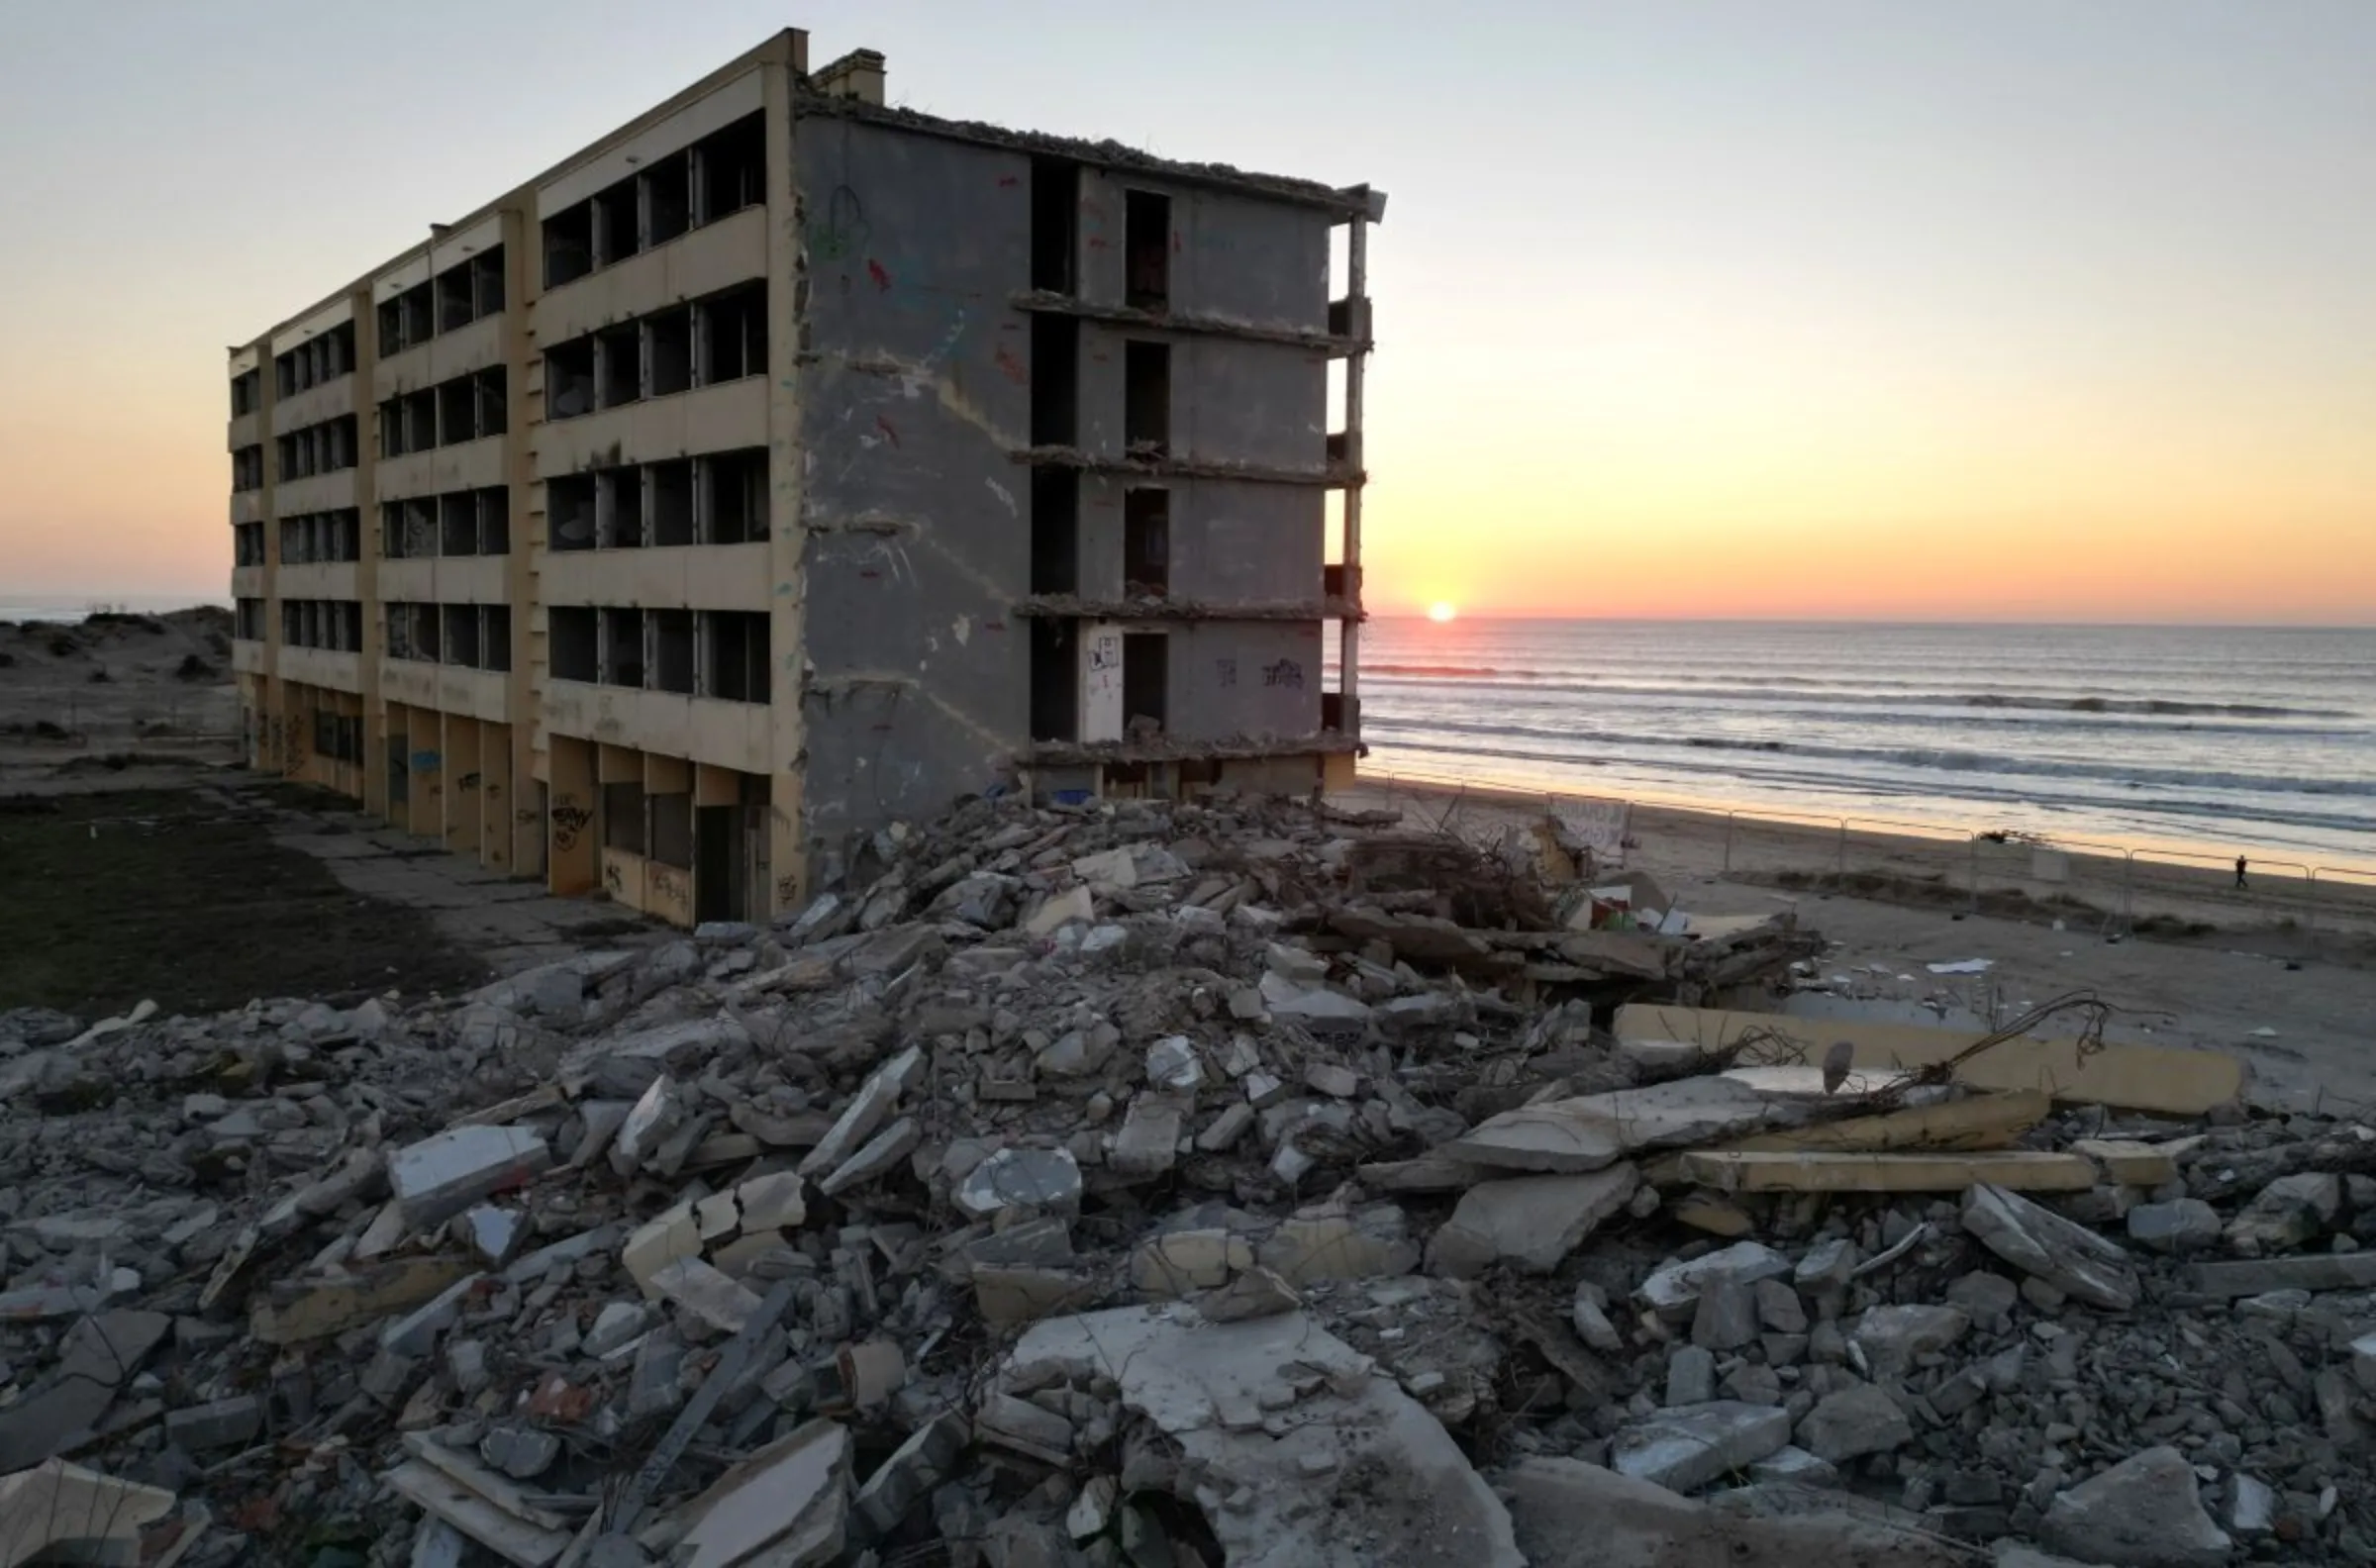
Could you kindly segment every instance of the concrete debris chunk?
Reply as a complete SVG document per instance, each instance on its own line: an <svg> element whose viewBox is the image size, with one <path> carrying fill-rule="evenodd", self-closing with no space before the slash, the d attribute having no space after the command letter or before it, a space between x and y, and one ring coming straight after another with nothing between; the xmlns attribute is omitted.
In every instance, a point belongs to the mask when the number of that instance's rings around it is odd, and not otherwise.
<svg viewBox="0 0 2376 1568"><path fill-rule="evenodd" d="M1654 1484L1676 1493L1692 1493L1776 1451L1791 1440L1792 1420L1787 1410L1755 1406L1732 1400L1668 1409L1625 1426L1611 1442L1610 1465L1619 1474Z"/></svg>
<svg viewBox="0 0 2376 1568"><path fill-rule="evenodd" d="M1798 1423L1796 1443L1831 1464L1840 1465L1868 1454L1889 1452L1914 1440L1914 1431L1908 1417L1886 1393L1871 1385L1861 1385L1828 1395L1817 1403Z"/></svg>
<svg viewBox="0 0 2376 1568"><path fill-rule="evenodd" d="M2142 1451L2056 1496L2037 1529L2037 1539L2051 1550L2113 1568L2222 1568L2228 1560L2230 1537L2218 1527L2202 1505L2194 1468L2176 1448L2163 1446Z"/></svg>
<svg viewBox="0 0 2376 1568"><path fill-rule="evenodd" d="M1602 1223L1625 1208L1639 1183L1635 1167L1628 1164L1586 1174L1526 1177L1481 1183L1465 1192L1448 1223L1437 1229L1428 1248L1429 1271L1458 1278L1470 1278L1497 1263L1507 1262L1531 1273L1551 1273Z"/></svg>
<svg viewBox="0 0 2376 1568"><path fill-rule="evenodd" d="M1687 1323L1695 1314L1701 1294L1710 1284L1724 1282L1753 1287L1760 1280L1780 1277L1793 1271L1789 1259L1760 1242L1742 1241L1692 1260L1671 1262L1652 1272L1636 1290L1637 1300L1670 1323Z"/></svg>
<svg viewBox="0 0 2376 1568"><path fill-rule="evenodd" d="M1580 1172L1600 1169L1638 1151L1709 1142L1793 1117L1757 1089L1714 1075L1530 1106L1491 1118L1443 1149L1453 1159L1508 1169L1548 1172Z"/></svg>
<svg viewBox="0 0 2376 1568"><path fill-rule="evenodd" d="M396 1150L387 1160L387 1176L393 1196L402 1205L406 1220L418 1232L436 1225L500 1191L526 1183L547 1168L551 1158L545 1139L531 1128L511 1127L461 1127Z"/></svg>
<svg viewBox="0 0 2376 1568"><path fill-rule="evenodd" d="M2135 1304L2139 1286L2128 1257L2118 1245L2032 1202L1984 1183L1973 1187L1966 1196L1962 1214L1964 1228L2005 1261L2043 1280L2073 1298L2110 1311L2128 1311Z"/></svg>
<svg viewBox="0 0 2376 1568"><path fill-rule="evenodd" d="M176 1502L173 1492L125 1481L54 1458L38 1466L0 1478L0 1568L16 1568L38 1562L140 1563L144 1533L171 1514Z"/></svg>
<svg viewBox="0 0 2376 1568"><path fill-rule="evenodd" d="M1070 1150L1007 1148L989 1155L959 1184L953 1197L961 1210L978 1220L1016 1212L1041 1212L1064 1215L1078 1213L1083 1186L1078 1164Z"/></svg>
<svg viewBox="0 0 2376 1568"><path fill-rule="evenodd" d="M1973 1554L1922 1530L1850 1513L1806 1513L1769 1517L1730 1513L1684 1497L1653 1483L1572 1459L1537 1457L1523 1460L1507 1476L1507 1493L1517 1543L1534 1568L1799 1568L1828 1564L1858 1568L1976 1568ZM1750 1465L1755 1475L1771 1458Z"/></svg>
<svg viewBox="0 0 2376 1568"><path fill-rule="evenodd" d="M818 1420L745 1457L680 1512L675 1522L682 1526L674 1558L684 1568L737 1568L763 1563L783 1568L809 1568L837 1560L846 1540L851 1452L847 1431L836 1422Z"/></svg>
<svg viewBox="0 0 2376 1568"><path fill-rule="evenodd" d="M927 1062L922 1047L911 1045L875 1070L822 1140L798 1164L798 1174L815 1180L837 1170L873 1136L902 1097L923 1078Z"/></svg>
<svg viewBox="0 0 2376 1568"><path fill-rule="evenodd" d="M1369 1361L1300 1311L1219 1324L1158 1309L1125 1308L1040 1323L1025 1333L1009 1363L1009 1377L1037 1368L1079 1366L1115 1382L1122 1403L1169 1434L1191 1464L1232 1482L1203 1514L1233 1568L1300 1568L1377 1558L1359 1543L1391 1541L1400 1560L1458 1562L1466 1568L1524 1568L1506 1509L1436 1421ZM1263 1411L1291 1408L1296 1419L1266 1424Z"/></svg>

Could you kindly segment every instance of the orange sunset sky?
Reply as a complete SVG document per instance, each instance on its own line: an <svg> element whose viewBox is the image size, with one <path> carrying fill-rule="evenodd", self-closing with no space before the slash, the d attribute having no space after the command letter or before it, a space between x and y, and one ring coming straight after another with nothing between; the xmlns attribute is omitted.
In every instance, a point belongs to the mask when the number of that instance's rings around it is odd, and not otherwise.
<svg viewBox="0 0 2376 1568"><path fill-rule="evenodd" d="M0 128L20 155L1 280L0 594L225 597L230 563L224 352L787 24L810 27L818 60L863 46L886 51L894 102L1390 191L1371 253L1380 344L1370 372L1365 554L1371 608L1389 614L1448 600L1467 614L2376 622L2376 7L2361 0L1895 3L1832 0L1335 7L1216 2L1160 23L1131 7L926 0L715 0L698 7L422 0L407 8L417 37L472 39L433 98L377 9L250 0L125 4L7 7L0 19Z"/></svg>

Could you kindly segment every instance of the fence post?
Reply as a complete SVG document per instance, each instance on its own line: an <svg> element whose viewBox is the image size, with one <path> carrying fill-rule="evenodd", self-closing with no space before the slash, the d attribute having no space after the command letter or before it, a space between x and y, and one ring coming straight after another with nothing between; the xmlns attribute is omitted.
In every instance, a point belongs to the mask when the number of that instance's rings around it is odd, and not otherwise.
<svg viewBox="0 0 2376 1568"><path fill-rule="evenodd" d="M1725 818L1725 828L1723 861L1723 871L1729 877L1732 867L1733 837L1736 812L1728 811Z"/></svg>
<svg viewBox="0 0 2376 1568"><path fill-rule="evenodd" d="M1846 820L1841 820L1839 826L1835 879L1844 884L1847 850L1848 826Z"/></svg>
<svg viewBox="0 0 2376 1568"><path fill-rule="evenodd" d="M2318 909L2318 868L2314 866L2309 869L2306 888L2306 906L2305 934L2315 936L2318 931L2317 917Z"/></svg>
<svg viewBox="0 0 2376 1568"><path fill-rule="evenodd" d="M1979 912L1981 883L1980 872L1979 838L1976 833L1967 838L1970 867L1969 913L1976 916Z"/></svg>

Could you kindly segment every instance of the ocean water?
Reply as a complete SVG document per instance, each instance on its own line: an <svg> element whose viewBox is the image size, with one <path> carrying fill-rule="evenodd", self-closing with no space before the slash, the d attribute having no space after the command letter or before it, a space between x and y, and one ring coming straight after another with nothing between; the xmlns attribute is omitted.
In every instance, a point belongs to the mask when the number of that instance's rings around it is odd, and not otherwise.
<svg viewBox="0 0 2376 1568"><path fill-rule="evenodd" d="M1360 685L1367 767L1615 796L1925 823L1968 832L2002 828L2085 840L2153 844L2363 866L2376 863L2376 630L1639 622L1380 618L1363 627Z"/></svg>
<svg viewBox="0 0 2376 1568"><path fill-rule="evenodd" d="M212 604L228 608L232 602L227 596L190 593L165 595L145 594L46 595L12 593L0 588L0 622L80 622L93 610L106 609L148 614L158 614L202 604Z"/></svg>

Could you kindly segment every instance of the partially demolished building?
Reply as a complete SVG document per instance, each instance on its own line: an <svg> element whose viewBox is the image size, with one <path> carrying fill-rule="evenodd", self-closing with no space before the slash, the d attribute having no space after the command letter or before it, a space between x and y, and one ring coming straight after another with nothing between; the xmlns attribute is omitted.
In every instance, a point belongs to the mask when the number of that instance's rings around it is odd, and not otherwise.
<svg viewBox="0 0 2376 1568"><path fill-rule="evenodd" d="M1364 243L1383 196L933 118L885 106L883 57L863 49L810 72L805 33L789 31L230 354L237 662L254 764L331 788L496 870L614 899L679 924L779 914L869 832L1001 782L1046 794L1179 794L1215 784L1309 792L1356 749L1362 363L1371 342Z"/></svg>

